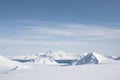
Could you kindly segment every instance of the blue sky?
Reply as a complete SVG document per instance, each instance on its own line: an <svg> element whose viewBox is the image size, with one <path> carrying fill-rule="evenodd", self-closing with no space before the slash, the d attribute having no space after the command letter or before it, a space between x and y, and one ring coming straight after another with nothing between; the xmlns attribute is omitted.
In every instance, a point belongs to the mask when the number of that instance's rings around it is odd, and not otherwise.
<svg viewBox="0 0 120 80"><path fill-rule="evenodd" d="M62 50L66 52L77 53L92 52L96 52L111 55L120 55L120 5L120 1L118 0L0 0L0 54L5 55L18 55L35 54L41 52L49 51L54 50L52 51Z"/></svg>

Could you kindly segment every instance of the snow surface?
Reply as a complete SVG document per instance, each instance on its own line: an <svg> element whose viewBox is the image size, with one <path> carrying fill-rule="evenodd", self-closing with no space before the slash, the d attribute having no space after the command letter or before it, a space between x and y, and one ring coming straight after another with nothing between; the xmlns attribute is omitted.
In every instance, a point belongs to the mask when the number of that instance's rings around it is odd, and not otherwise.
<svg viewBox="0 0 120 80"><path fill-rule="evenodd" d="M23 69L29 69L30 67L22 64L16 61L13 61L0 55L0 73L6 73L15 69L20 69L18 70Z"/></svg>
<svg viewBox="0 0 120 80"><path fill-rule="evenodd" d="M118 64L109 64L93 65L87 65L71 66L47 66L35 65L35 64L30 66L34 67L33 68L29 70L19 71L21 72L15 71L5 75L0 75L0 80L120 80L119 73L120 75L120 63Z"/></svg>
<svg viewBox="0 0 120 80"><path fill-rule="evenodd" d="M61 65L47 65L46 64L46 63L49 64L49 63L52 64L48 61L50 61L54 63L53 57L46 55L38 55L34 56L35 63L39 63L38 64L28 63L21 63L14 61L13 61L2 56L0 56L0 80L120 80L119 73L120 75L120 62L118 59L117 61L115 60L110 59L100 54L94 53L87 53L81 58L80 59L80 60L84 58L85 61L87 59L88 63L89 63L90 60L90 64L84 65L71 65L67 66ZM32 68L27 69L21 68L21 70L18 70L19 67L23 67L25 65L26 65ZM91 61L93 61L96 60L101 64L92 64ZM45 64L45 65L40 65L43 63ZM87 55L87 58L86 57Z"/></svg>

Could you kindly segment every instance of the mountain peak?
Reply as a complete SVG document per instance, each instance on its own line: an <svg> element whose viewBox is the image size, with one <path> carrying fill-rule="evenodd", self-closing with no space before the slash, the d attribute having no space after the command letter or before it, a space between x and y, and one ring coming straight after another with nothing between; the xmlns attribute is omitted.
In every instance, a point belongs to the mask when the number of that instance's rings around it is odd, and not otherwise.
<svg viewBox="0 0 120 80"><path fill-rule="evenodd" d="M89 52L91 53L84 53L84 55L81 59L77 61L76 65L89 64L95 64L104 63L111 60L109 60L109 59L101 54L100 54L93 52Z"/></svg>
<svg viewBox="0 0 120 80"><path fill-rule="evenodd" d="M88 53L88 54L82 57L76 64L76 65L89 64L98 64L98 60L97 59L93 54L94 53Z"/></svg>

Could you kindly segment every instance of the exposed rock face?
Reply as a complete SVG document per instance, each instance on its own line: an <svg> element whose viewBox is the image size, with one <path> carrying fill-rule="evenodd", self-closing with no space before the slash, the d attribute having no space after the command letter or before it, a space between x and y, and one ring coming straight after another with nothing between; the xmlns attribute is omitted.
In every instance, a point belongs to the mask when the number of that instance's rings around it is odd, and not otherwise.
<svg viewBox="0 0 120 80"><path fill-rule="evenodd" d="M93 53L88 53L88 54L79 60L78 61L76 64L76 65L89 64L98 64L99 62L96 57L95 57Z"/></svg>

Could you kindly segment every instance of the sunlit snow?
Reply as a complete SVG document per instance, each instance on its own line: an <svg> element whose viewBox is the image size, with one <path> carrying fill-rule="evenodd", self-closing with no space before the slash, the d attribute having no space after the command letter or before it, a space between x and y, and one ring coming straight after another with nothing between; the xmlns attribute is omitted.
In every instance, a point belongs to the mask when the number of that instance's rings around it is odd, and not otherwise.
<svg viewBox="0 0 120 80"><path fill-rule="evenodd" d="M77 58L76 56L77 60L70 65L64 65L56 62L54 58L54 57L47 53L48 54L44 53L46 54L33 55L33 57L31 56L32 59L34 59L33 62L19 62L15 61L15 57L12 61L12 56L11 59L1 56L0 57L0 80L120 80L119 73L120 75L120 61L118 60L111 59L100 54L96 53L84 53L78 60L78 56ZM16 59L24 60L25 59L24 57L20 58L21 57L16 57ZM65 59L66 61L68 58L65 54L64 60ZM60 52L58 53L60 54L55 57L59 56L61 54L59 53L64 54ZM27 57L26 55L25 57ZM70 58L69 56L69 60ZM60 59L59 57L58 59ZM30 57L29 58L30 60ZM71 58L72 59L74 58Z"/></svg>

